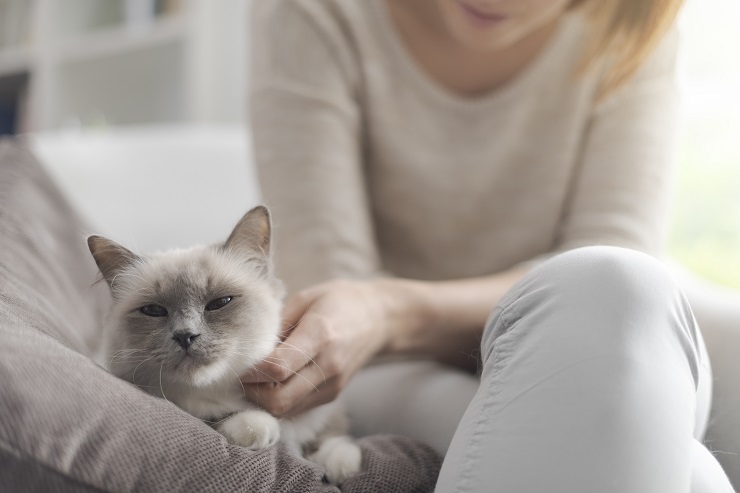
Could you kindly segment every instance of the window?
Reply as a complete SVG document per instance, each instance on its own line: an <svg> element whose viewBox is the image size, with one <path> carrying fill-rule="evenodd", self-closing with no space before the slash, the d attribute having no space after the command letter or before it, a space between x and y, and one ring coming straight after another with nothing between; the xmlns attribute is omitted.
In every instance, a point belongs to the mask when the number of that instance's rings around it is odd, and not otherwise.
<svg viewBox="0 0 740 493"><path fill-rule="evenodd" d="M684 126L679 149L680 163L673 214L673 225L669 241L669 252L673 258L702 277L740 289L740 52L740 30L736 29L740 22L740 2L736 0L689 0L681 14L680 23L682 34L683 54Z"/></svg>

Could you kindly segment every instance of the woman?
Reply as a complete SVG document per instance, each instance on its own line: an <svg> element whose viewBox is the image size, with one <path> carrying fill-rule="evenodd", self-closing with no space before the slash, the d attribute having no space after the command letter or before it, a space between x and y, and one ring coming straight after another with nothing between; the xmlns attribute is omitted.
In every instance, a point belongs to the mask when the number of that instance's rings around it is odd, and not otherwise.
<svg viewBox="0 0 740 493"><path fill-rule="evenodd" d="M680 0L531 0L512 2L488 0L267 0L255 3L251 110L256 156L262 188L275 222L278 271L292 294L285 307L286 340L274 353L285 365L263 364L261 376L245 377L253 394L273 413L286 416L334 399L345 386L353 420L367 432L394 431L426 440L447 456L438 482L438 491L733 491L721 467L701 443L709 410L711 374L704 344L685 301L657 261L637 251L659 253L669 194L676 113L675 61L676 35L670 31ZM380 355L415 355L426 361L386 363L357 372ZM480 372L480 379L431 360Z"/></svg>

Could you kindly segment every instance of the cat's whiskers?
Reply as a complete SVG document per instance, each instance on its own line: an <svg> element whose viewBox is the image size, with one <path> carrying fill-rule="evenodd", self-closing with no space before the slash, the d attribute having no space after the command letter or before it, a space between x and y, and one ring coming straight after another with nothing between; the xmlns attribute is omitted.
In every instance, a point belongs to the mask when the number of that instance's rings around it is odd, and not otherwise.
<svg viewBox="0 0 740 493"><path fill-rule="evenodd" d="M301 323L303 319L310 310L312 308L313 302L308 305L303 313L295 323L283 329L279 330L278 334L282 336L287 336ZM283 342L283 340L279 340L279 342Z"/></svg>
<svg viewBox="0 0 740 493"><path fill-rule="evenodd" d="M138 275L131 272L127 272L123 271L117 273L112 277L110 282L111 286L115 285L115 281L116 281L118 277L126 277L126 276L135 278L143 282L147 282L146 281L143 277Z"/></svg>
<svg viewBox="0 0 740 493"><path fill-rule="evenodd" d="M278 336L282 336L286 337L287 338L294 329L298 326L299 322L296 322L296 323L290 326L285 328L278 331ZM282 338L278 337L278 342L282 342Z"/></svg>
<svg viewBox="0 0 740 493"><path fill-rule="evenodd" d="M136 364L141 363L147 359L143 356L135 357L129 357L122 356L118 357L111 358L108 362L108 368L111 368L115 364Z"/></svg>
<svg viewBox="0 0 740 493"><path fill-rule="evenodd" d="M301 378L310 385L318 392L319 389L303 375L285 365L285 360L279 359L269 356L268 356L261 360L267 363L284 369ZM327 380L324 372L314 359L309 357L309 360L319 369L325 384ZM247 356L247 357L252 355L229 349L229 355ZM276 383L280 383L273 377L253 366L251 369L257 371L263 375L272 379ZM304 354L308 354L298 348L284 348L289 349L298 350Z"/></svg>
<svg viewBox="0 0 740 493"><path fill-rule="evenodd" d="M256 367L253 367L249 370L254 371L272 380L273 385L284 387L284 384L276 379L272 376ZM246 397L246 391L244 387L243 383L236 372L234 372L238 379L243 391L243 393ZM262 397L260 393L261 388L257 385L256 390L258 401L262 401ZM235 351L233 349L230 351L230 355L232 354L246 356L251 356L246 354Z"/></svg>
<svg viewBox="0 0 740 493"><path fill-rule="evenodd" d="M136 352L145 352L140 349L131 348L129 349L124 349L118 350L111 354L111 357L109 358L107 367L110 368L114 361L119 362L127 362L134 363L138 361L138 358L144 357L145 355L138 356L134 358L131 358Z"/></svg>
<svg viewBox="0 0 740 493"><path fill-rule="evenodd" d="M244 395L246 395L246 391L243 384L236 371L227 363L226 362L226 367L234 374L241 387L243 396Z"/></svg>
<svg viewBox="0 0 740 493"><path fill-rule="evenodd" d="M266 377L272 379L274 384L280 385L284 385L276 379L265 372L255 367L251 367L248 371L255 371ZM227 356L235 355L240 356L244 356L248 357L253 355L244 353L230 349Z"/></svg>
<svg viewBox="0 0 740 493"><path fill-rule="evenodd" d="M114 278L119 276L124 277L131 277L135 278L144 282L146 282L146 280L144 277L133 272L127 271L122 271L117 274Z"/></svg>
<svg viewBox="0 0 740 493"><path fill-rule="evenodd" d="M271 379L273 384L277 386L284 386L284 384L272 376L261 370L255 367L254 366L251 370L255 371L264 376ZM259 392L259 386L258 388L258 394Z"/></svg>
<svg viewBox="0 0 740 493"><path fill-rule="evenodd" d="M134 352L143 351L142 349L136 348L124 348L116 351L112 354L115 354L127 352Z"/></svg>
<svg viewBox="0 0 740 493"><path fill-rule="evenodd" d="M141 365L147 361L148 361L154 358L154 356L150 356L150 357L139 363L134 369L132 373L131 382L137 386L135 378L136 372Z"/></svg>
<svg viewBox="0 0 740 493"><path fill-rule="evenodd" d="M169 401L164 392L162 382L162 368L164 363L161 363L160 365L159 378L159 385L162 396L168 403Z"/></svg>
<svg viewBox="0 0 740 493"><path fill-rule="evenodd" d="M297 351L307 357L312 364L318 368L322 375L325 383L326 381L326 377L324 373L322 368L318 364L313 357L310 356L308 352L294 345L287 343L283 340L282 345L284 347L277 347L276 349L292 350Z"/></svg>
<svg viewBox="0 0 740 493"><path fill-rule="evenodd" d="M273 359L268 356L263 361L267 363L284 369L288 371L294 375L301 378L318 392L320 390L314 384L309 381L306 377L284 365L283 365L270 360ZM326 383L326 380L324 376L324 383ZM286 360L277 360L283 362ZM323 376L323 371L322 374Z"/></svg>

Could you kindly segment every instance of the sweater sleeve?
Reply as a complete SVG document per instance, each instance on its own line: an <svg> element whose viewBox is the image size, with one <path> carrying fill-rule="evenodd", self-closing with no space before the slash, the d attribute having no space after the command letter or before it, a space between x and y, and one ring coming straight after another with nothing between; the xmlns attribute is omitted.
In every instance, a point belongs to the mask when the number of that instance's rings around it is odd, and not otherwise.
<svg viewBox="0 0 740 493"><path fill-rule="evenodd" d="M363 168L361 111L358 102L359 71L351 42L328 2L307 2L299 0L257 0L253 7L252 77L250 87L250 114L257 170L264 201L272 211L277 271L291 293L320 281L340 277L370 277L381 271Z"/></svg>
<svg viewBox="0 0 740 493"><path fill-rule="evenodd" d="M629 82L595 107L585 139L580 159L571 186L571 197L561 222L556 250L562 251L582 246L600 244L628 247L654 254L660 251L668 220L668 207L672 191L679 99L676 77L676 58L678 37L676 31L669 33Z"/></svg>

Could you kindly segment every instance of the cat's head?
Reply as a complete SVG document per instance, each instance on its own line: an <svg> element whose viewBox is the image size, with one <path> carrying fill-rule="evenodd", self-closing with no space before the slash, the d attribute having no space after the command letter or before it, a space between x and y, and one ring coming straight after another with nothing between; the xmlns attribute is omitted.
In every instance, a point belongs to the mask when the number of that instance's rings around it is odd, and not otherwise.
<svg viewBox="0 0 740 493"><path fill-rule="evenodd" d="M114 299L108 336L108 364L114 374L143 385L157 380L199 387L233 379L268 355L277 344L283 287L274 276L270 256L271 225L267 209L260 206L249 211L239 222L224 244L140 255L104 237L89 236L88 245L104 279L110 287Z"/></svg>

